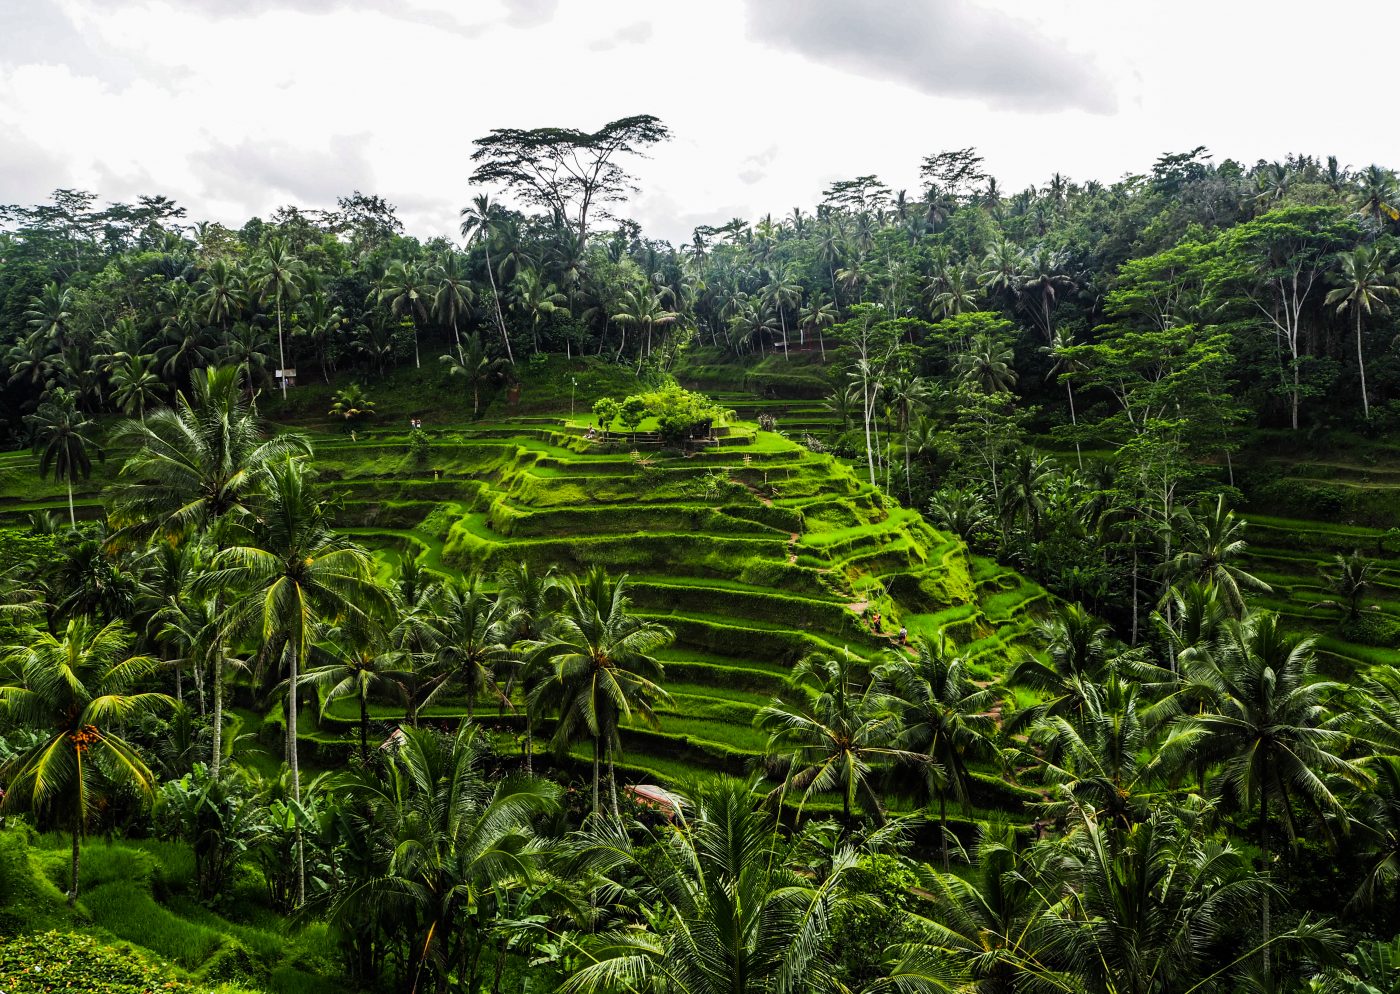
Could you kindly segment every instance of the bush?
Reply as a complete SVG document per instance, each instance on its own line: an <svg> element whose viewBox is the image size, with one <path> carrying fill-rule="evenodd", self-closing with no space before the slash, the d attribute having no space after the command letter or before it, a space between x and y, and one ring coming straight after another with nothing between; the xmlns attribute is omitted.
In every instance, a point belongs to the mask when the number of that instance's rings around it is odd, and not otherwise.
<svg viewBox="0 0 1400 994"><path fill-rule="evenodd" d="M92 937L67 933L50 932L20 936L0 942L0 974L6 994L57 994L61 992L83 992L87 994L147 994L156 990L173 994L199 994L201 989L175 980L132 953L102 945Z"/></svg>

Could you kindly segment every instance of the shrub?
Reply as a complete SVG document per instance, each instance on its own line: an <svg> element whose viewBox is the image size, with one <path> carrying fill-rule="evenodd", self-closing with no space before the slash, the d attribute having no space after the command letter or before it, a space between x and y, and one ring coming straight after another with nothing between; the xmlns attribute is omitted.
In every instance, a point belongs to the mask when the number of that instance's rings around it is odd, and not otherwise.
<svg viewBox="0 0 1400 994"><path fill-rule="evenodd" d="M145 994L157 990L171 994L199 994L199 988L178 982L132 953L102 945L93 937L59 932L20 935L0 942L0 973L6 994L53 994L57 992L85 992L89 994Z"/></svg>

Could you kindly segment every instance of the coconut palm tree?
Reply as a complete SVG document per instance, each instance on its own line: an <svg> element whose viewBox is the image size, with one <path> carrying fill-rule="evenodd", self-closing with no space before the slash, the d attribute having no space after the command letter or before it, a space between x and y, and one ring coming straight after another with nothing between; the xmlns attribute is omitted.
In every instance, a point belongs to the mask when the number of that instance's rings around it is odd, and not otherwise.
<svg viewBox="0 0 1400 994"><path fill-rule="evenodd" d="M835 323L838 317L834 303L828 298L821 296L815 296L809 302L808 306L799 311L799 327L813 330L818 337L821 360L825 362L824 340L823 329Z"/></svg>
<svg viewBox="0 0 1400 994"><path fill-rule="evenodd" d="M387 303L392 317L409 321L413 333L415 360L415 368L421 368L418 339L418 322L427 318L428 307L433 295L433 290L421 267L405 260L397 260L388 268L378 289L378 299L380 303Z"/></svg>
<svg viewBox="0 0 1400 994"><path fill-rule="evenodd" d="M215 257L198 281L196 305L203 322L227 331L231 323L242 315L248 303L245 275L233 264L221 257Z"/></svg>
<svg viewBox="0 0 1400 994"><path fill-rule="evenodd" d="M1363 319L1374 313L1386 313L1388 309L1385 301L1400 295L1400 288L1396 284L1397 275L1391 264L1391 250L1372 243L1363 243L1350 252L1341 252L1338 257L1342 285L1330 291L1325 298L1325 303L1334 306L1339 315L1350 307L1354 318L1356 352L1364 416L1369 421L1369 400L1367 395L1362 333Z"/></svg>
<svg viewBox="0 0 1400 994"><path fill-rule="evenodd" d="M484 690L508 707L509 701L500 688L500 671L508 657L505 626L506 614L503 604L482 590L480 576L474 573L459 581L449 579L443 586L435 606L438 627L441 634L435 665L449 674L452 681L465 689L468 721L473 718L475 702Z"/></svg>
<svg viewBox="0 0 1400 994"><path fill-rule="evenodd" d="M615 928L588 938L582 945L585 960L560 987L562 994L602 994L623 989L683 991L693 994L768 994L825 989L840 951L833 948L834 926L845 908L862 906L848 879L859 864L861 851L849 845L823 855L830 867L813 873L812 840L781 832L772 813L754 808L751 784L731 778L717 778L688 787L675 824L643 830L637 841L615 823L592 823L578 836L579 854L571 863L580 876L601 881L628 880L635 889L637 904L659 910L643 925Z"/></svg>
<svg viewBox="0 0 1400 994"><path fill-rule="evenodd" d="M30 305L23 314L27 325L33 333L56 350L63 351L67 346L74 316L74 303L71 289L60 286L56 281L46 284L40 294L30 299Z"/></svg>
<svg viewBox="0 0 1400 994"><path fill-rule="evenodd" d="M555 607L565 587L552 568L542 571L532 568L526 560L504 566L497 578L499 589L499 603L504 614L503 622L504 640L511 650L513 664L506 694L510 695L510 686L519 683L528 701L546 669L527 655L522 647L543 640L553 621ZM532 773L535 709L527 706L524 710L526 729L523 747L526 774Z"/></svg>
<svg viewBox="0 0 1400 994"><path fill-rule="evenodd" d="M460 211L462 220L460 230L469 247L473 242L480 241L485 255L485 266L491 288L493 304L499 330L508 361L513 366L513 355L500 304L500 293L497 287L490 252L491 242L495 236L501 217L500 207L490 201L486 194L479 194L473 198L471 204Z"/></svg>
<svg viewBox="0 0 1400 994"><path fill-rule="evenodd" d="M1077 428L1077 418L1074 398L1073 375L1086 371L1087 366L1073 351L1075 346L1072 333L1066 329L1061 328L1055 330L1051 343L1040 350L1053 361L1047 377L1057 375L1065 385L1072 428ZM1075 443L1077 462L1079 469L1083 470L1083 463L1079 440L1076 434Z"/></svg>
<svg viewBox="0 0 1400 994"><path fill-rule="evenodd" d="M17 726L33 729L39 738L0 767L0 780L7 786L0 800L0 811L29 810L42 820L64 825L71 834L71 885L67 897L71 906L79 897L80 841L96 815L121 790L131 790L148 799L153 793L154 777L134 747L122 737L125 726L139 717L173 706L175 701L163 694L131 691L158 669L151 657L128 655L134 639L120 621L101 626L86 617L76 617L56 634L43 629L26 629L4 655L17 680L0 688L0 713Z"/></svg>
<svg viewBox="0 0 1400 994"><path fill-rule="evenodd" d="M1183 510L1178 523L1181 545L1170 566L1174 577L1212 584L1235 617L1241 616L1245 608L1242 590L1247 589L1267 594L1272 592L1270 586L1235 564L1248 547L1243 535L1247 523L1226 507L1223 495L1219 495L1213 508L1203 515L1197 511Z"/></svg>
<svg viewBox="0 0 1400 994"><path fill-rule="evenodd" d="M163 384L152 367L152 357L143 355L130 355L114 364L111 373L113 390L112 398L122 413L130 417L134 412L143 423L147 406L159 402Z"/></svg>
<svg viewBox="0 0 1400 994"><path fill-rule="evenodd" d="M35 412L26 418L33 436L33 450L39 457L39 472L41 476L53 475L55 479L66 482L70 514L70 527L76 527L73 485L75 480L87 478L91 473L93 453L102 451L95 438L96 424L80 412L72 395L61 387L53 390Z"/></svg>
<svg viewBox="0 0 1400 994"><path fill-rule="evenodd" d="M468 337L466 349L460 349L457 356L443 355L439 358L448 368L449 375L463 380L471 393L473 401L473 418L480 416L480 392L504 376L509 366L508 361L489 355L479 332L474 332Z"/></svg>
<svg viewBox="0 0 1400 994"><path fill-rule="evenodd" d="M1213 698L1203 712L1186 720L1197 736L1194 748L1200 761L1220 764L1220 772L1212 778L1211 794L1245 809L1257 809L1263 864L1268 867L1271 838L1270 802L1275 800L1290 839L1296 838L1295 807L1309 808L1318 816L1344 813L1344 806L1333 788L1337 782L1363 783L1368 779L1361 765L1344 755L1350 740L1343 724L1343 716L1332 709L1331 700L1345 691L1344 685L1315 678L1314 639L1285 631L1276 613L1260 611L1230 622L1215 652L1193 657L1186 675L1198 685L1209 690ZM1268 906L1265 902L1265 932L1268 937Z"/></svg>
<svg viewBox="0 0 1400 994"><path fill-rule="evenodd" d="M770 734L767 751L783 781L769 796L780 796L790 789L800 790L803 805L815 794L840 793L846 825L850 826L857 794L863 795L868 809L881 822L886 817L874 784L876 767L897 762L922 765L923 756L898 744L901 731L898 709L873 681L857 683L854 659L848 652L829 656L809 656L794 667L787 690L759 712L754 724Z"/></svg>
<svg viewBox="0 0 1400 994"><path fill-rule="evenodd" d="M353 696L358 704L360 757L362 763L368 763L369 698L373 694L386 693L403 698L405 673L400 666L400 654L394 650L382 618L351 617L342 623L329 626L312 648L311 661L317 664L306 668L301 682L322 688L321 707L323 716L336 699Z"/></svg>
<svg viewBox="0 0 1400 994"><path fill-rule="evenodd" d="M1100 682L1116 659L1117 651L1109 626L1077 603L1056 604L1053 615L1039 625L1038 634L1045 647L1045 661L1031 654L1013 666L1007 677L1007 684L1014 686L1025 686L1040 692L1045 699L1033 707L1020 710L1008 721L1008 730L1014 730L1043 716L1064 716L1076 721L1083 710L1087 685Z"/></svg>
<svg viewBox="0 0 1400 994"><path fill-rule="evenodd" d="M329 525L324 504L312 484L312 473L302 460L290 456L268 469L259 499L257 518L247 524L242 544L225 548L217 554L207 583L233 595L229 609L231 630L255 638L267 658L284 660L288 673L287 731L286 746L295 803L301 804L297 728L300 670L318 626L335 622L363 623L388 611L388 597L375 581L372 558L334 533ZM304 849L298 844L297 904L305 900Z"/></svg>
<svg viewBox="0 0 1400 994"><path fill-rule="evenodd" d="M1077 289L1076 281L1064 270L1068 261L1064 254L1041 245L1025 257L1016 287L1024 306L1043 335L1047 344L1054 343L1053 313L1063 294Z"/></svg>
<svg viewBox="0 0 1400 994"><path fill-rule="evenodd" d="M1335 597L1315 603L1314 608L1328 607L1342 609L1345 622L1355 622L1361 617L1363 600L1369 591L1374 588L1378 570L1374 562L1360 555L1359 550L1355 550L1349 555L1334 554L1334 561L1337 568L1335 573L1319 571ZM1371 610L1379 610L1378 605L1371 605Z"/></svg>
<svg viewBox="0 0 1400 994"><path fill-rule="evenodd" d="M1395 206L1400 200L1400 182L1393 171L1373 164L1354 176L1356 181L1354 204L1360 211L1374 220L1379 227L1388 219L1393 222L1400 219L1400 209Z"/></svg>
<svg viewBox="0 0 1400 994"><path fill-rule="evenodd" d="M787 263L777 263L768 269L768 282L764 284L760 291L764 300L778 315L784 343L784 357L788 356L786 313L789 308L800 308L803 287L796 280L791 265Z"/></svg>
<svg viewBox="0 0 1400 994"><path fill-rule="evenodd" d="M449 252L440 262L429 271L429 280L434 289L430 308L436 320L451 327L459 355L462 350L462 342L458 327L459 321L468 315L475 294L468 277L464 257L457 252Z"/></svg>
<svg viewBox="0 0 1400 994"><path fill-rule="evenodd" d="M278 333L279 369L287 370L283 325L284 308L298 299L304 283L305 266L294 255L287 239L281 236L272 236L267 239L258 255L253 260L250 275L250 284L262 302L272 297L275 307ZM287 378L285 374L279 376L283 398L286 396Z"/></svg>
<svg viewBox="0 0 1400 994"><path fill-rule="evenodd" d="M645 329L645 355L651 355L653 330L672 325L681 318L679 314L666 308L661 293L648 287L630 287L624 291L619 307L619 312L613 315L611 319L622 325L634 327L640 332Z"/></svg>
<svg viewBox="0 0 1400 994"><path fill-rule="evenodd" d="M545 282L533 268L521 268L510 284L512 293L511 307L528 321L531 329L534 353L540 351L539 330L541 323L567 303L566 295L558 291L554 284Z"/></svg>
<svg viewBox="0 0 1400 994"><path fill-rule="evenodd" d="M453 737L421 729L404 729L385 778L358 778L347 785L352 832L374 840L389 857L340 889L330 909L330 919L344 927L359 927L368 908L370 918L408 930L408 985L415 990L449 991L454 979L468 990L483 989L477 971L484 965L480 954L506 897L544 877L546 849L533 830L534 821L558 808L558 790L554 785L531 779L488 780L486 762L490 746L475 724L463 723Z"/></svg>
<svg viewBox="0 0 1400 994"><path fill-rule="evenodd" d="M1017 375L1011 364L1014 359L1014 352L1010 346L998 341L989 334L977 334L970 343L968 350L960 355L955 364L954 372L962 383L985 394L993 394L1010 391L1017 383Z"/></svg>
<svg viewBox="0 0 1400 994"><path fill-rule="evenodd" d="M601 567L594 567L583 578L565 581L563 609L541 639L524 644L530 664L550 667L532 693L528 706L558 716L553 746L560 753L581 737L593 741L593 811L600 812L601 760L606 759L614 816L619 814L614 764L621 747L620 727L634 715L654 725L653 705L667 697L660 684L665 672L653 654L675 638L669 628L631 615L626 574L613 581Z"/></svg>
<svg viewBox="0 0 1400 994"><path fill-rule="evenodd" d="M224 523L249 517L253 500L271 466L290 455L308 455L311 449L303 436L289 432L266 438L255 409L243 391L239 367L210 367L194 379L192 394L177 393L174 407L158 409L143 422L129 422L115 430L115 440L133 451L111 488L112 521L119 526L114 539L147 539L157 534L179 541L204 534L216 549L224 546ZM212 680L213 718L212 773L219 774L222 756L223 640L215 652Z"/></svg>
<svg viewBox="0 0 1400 994"><path fill-rule="evenodd" d="M995 756L996 717L992 710L1000 703L996 690L978 686L969 673L966 660L953 654L953 648L942 635L936 641L925 637L915 641L916 658L910 659L902 653L896 653L875 672L900 718L901 729L895 742L902 748L923 757L920 762L929 790L938 802L943 865L946 871L949 861L946 803L949 795L966 804L969 786L972 778L969 763Z"/></svg>

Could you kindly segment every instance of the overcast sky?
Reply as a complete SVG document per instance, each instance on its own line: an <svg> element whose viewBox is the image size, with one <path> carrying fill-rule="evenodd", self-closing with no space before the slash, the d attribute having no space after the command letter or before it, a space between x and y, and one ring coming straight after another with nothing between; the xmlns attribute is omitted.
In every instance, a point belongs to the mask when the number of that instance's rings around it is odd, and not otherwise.
<svg viewBox="0 0 1400 994"><path fill-rule="evenodd" d="M1391 78L1386 47L1400 25L1400 4L1343 0L1322 6L1263 0L312 0L0 0L0 203L36 203L58 186L86 187L108 201L162 193L188 206L192 216L236 224L286 203L324 208L355 188L389 198L414 235L455 234L457 210L468 200L471 141L494 127L570 126L591 130L622 115L653 113L673 128L675 139L635 166L643 193L623 209L652 235L683 241L695 225L812 206L830 181L871 172L914 195L924 154L975 145L1008 192L1055 173L1107 181L1147 169L1158 154L1206 144L1217 158L1279 158L1291 151L1338 155L1345 165L1400 164L1400 131L1390 126Z"/></svg>

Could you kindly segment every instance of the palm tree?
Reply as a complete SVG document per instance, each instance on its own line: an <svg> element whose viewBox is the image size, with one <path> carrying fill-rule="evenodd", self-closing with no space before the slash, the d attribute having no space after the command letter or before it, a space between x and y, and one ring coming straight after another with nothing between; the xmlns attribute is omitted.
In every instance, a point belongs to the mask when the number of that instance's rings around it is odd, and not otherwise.
<svg viewBox="0 0 1400 994"><path fill-rule="evenodd" d="M304 282L304 266L293 254L287 239L281 236L270 236L253 262L249 282L264 303L271 296L275 305L278 334L279 359L281 392L285 400L287 383L283 325L283 307L297 300Z"/></svg>
<svg viewBox="0 0 1400 994"><path fill-rule="evenodd" d="M566 581L563 610L541 639L526 644L530 663L553 669L536 687L528 705L535 709L550 708L558 717L553 746L560 753L578 739L588 737L593 743L593 811L600 811L600 760L606 756L613 814L619 814L614 763L621 746L620 728L633 714L655 725L652 706L667 697L660 684L665 672L653 654L675 638L669 629L631 614L626 574L613 581L601 567L594 567L582 578Z"/></svg>
<svg viewBox="0 0 1400 994"><path fill-rule="evenodd" d="M1076 603L1056 604L1053 615L1039 625L1039 636L1045 647L1045 660L1030 654L1013 666L1007 677L1008 685L1029 687L1044 695L1044 701L1018 712L1008 723L1008 731L1044 716L1065 716L1075 721L1082 714L1087 693L1086 686L1100 682L1113 663L1116 649L1109 626Z"/></svg>
<svg viewBox="0 0 1400 994"><path fill-rule="evenodd" d="M1334 558L1337 568L1335 573L1322 572L1322 576L1335 596L1331 599L1320 601L1313 605L1317 608L1326 607L1340 608L1344 613L1344 621L1355 622L1361 617L1361 603L1367 592L1374 587L1377 569L1373 562L1361 556L1358 549L1349 555L1336 554ZM1371 610L1379 610L1378 605L1372 605Z"/></svg>
<svg viewBox="0 0 1400 994"><path fill-rule="evenodd" d="M554 284L545 282L535 270L526 267L517 273L511 283L512 308L529 321L532 333L533 350L539 352L539 327L546 317L554 313L567 303L567 297L558 291Z"/></svg>
<svg viewBox="0 0 1400 994"><path fill-rule="evenodd" d="M558 807L557 787L535 779L488 780L485 764L489 746L475 725L464 722L452 738L428 730L406 729L392 757L386 781L364 777L349 784L350 809L368 812L351 815L356 833L376 840L388 859L339 890L330 911L331 920L345 927L357 927L368 908L370 920L401 923L407 929L412 961L407 965L411 989L448 990L453 977L467 989L482 990L478 976L481 948L506 896L527 886L543 875L546 852L531 824Z"/></svg>
<svg viewBox="0 0 1400 994"><path fill-rule="evenodd" d="M112 487L112 520L120 527L114 538L148 538L158 534L177 541L206 534L216 549L223 547L223 523L249 516L255 495L270 467L291 454L309 455L310 447L302 436L289 432L265 439L256 411L242 389L239 366L207 368L193 382L192 394L177 393L174 407L155 410L145 422L130 422L116 429L115 440L133 451ZM213 695L213 748L210 771L217 776L222 758L223 642L214 652Z"/></svg>
<svg viewBox="0 0 1400 994"><path fill-rule="evenodd" d="M1319 814L1343 814L1344 807L1328 782L1334 780L1364 783L1367 776L1356 762L1343 756L1350 738L1342 727L1342 716L1331 710L1330 699L1346 690L1343 684L1316 679L1312 638L1285 632L1276 614L1260 611L1230 622L1215 652L1192 658L1187 677L1210 692L1213 699L1202 713L1187 720L1198 736L1195 748L1201 761L1222 763L1220 774L1213 780L1213 793L1246 809L1257 808L1264 865L1269 866L1270 838L1270 800L1276 800L1290 838L1296 838L1294 807L1299 802ZM1264 928L1268 938L1268 907L1266 901Z"/></svg>
<svg viewBox="0 0 1400 994"><path fill-rule="evenodd" d="M988 334L979 334L972 339L968 350L959 356L955 365L955 373L963 383L986 394L993 394L1010 391L1017 383L1017 375L1011 365L1015 357L1011 347L1000 342Z"/></svg>
<svg viewBox="0 0 1400 994"><path fill-rule="evenodd" d="M80 841L97 813L108 804L118 789L132 789L147 799L153 794L154 777L134 747L121 736L126 723L175 703L162 693L130 693L133 687L156 672L157 662L149 657L128 655L134 638L117 620L100 627L86 617L77 617L56 634L42 629L28 629L6 653L5 664L13 669L19 681L0 687L0 710L11 723L37 731L39 738L27 749L13 756L0 771L6 789L0 801L0 811L29 810L41 819L65 823L71 835L71 884L67 902L74 905L79 895Z"/></svg>
<svg viewBox="0 0 1400 994"><path fill-rule="evenodd" d="M876 765L891 762L923 763L921 755L899 746L900 724L897 709L872 680L862 685L856 683L854 658L848 653L830 656L809 656L794 667L787 690L759 712L754 723L770 734L767 750L784 780L772 795L782 796L790 787L801 791L803 805L815 794L837 792L841 795L845 822L849 827L857 794L862 792L877 819L884 821L884 812L873 783Z"/></svg>
<svg viewBox="0 0 1400 994"><path fill-rule="evenodd" d="M684 991L688 994L767 994L824 989L840 950L833 949L833 924L842 918L843 909L861 905L848 878L859 864L860 850L847 846L822 854L831 868L813 873L812 840L782 832L773 815L755 808L750 784L731 778L716 778L688 788L675 825L644 829L638 842L615 823L594 823L578 836L577 874L609 884L616 879L632 882L638 905L659 909L644 925L616 928L591 937L583 943L584 963L560 987L562 994L600 994L623 989Z"/></svg>
<svg viewBox="0 0 1400 994"><path fill-rule="evenodd" d="M825 362L824 340L823 329L835 323L837 319L837 313L834 303L826 297L817 296L810 300L809 305L799 312L799 323L802 328L814 330L818 337L821 360Z"/></svg>
<svg viewBox="0 0 1400 994"><path fill-rule="evenodd" d="M483 690L489 691L505 705L510 705L499 685L498 670L507 658L505 639L505 611L501 604L482 590L480 576L471 573L461 582L450 580L443 586L436 607L441 640L434 663L465 689L468 721L473 718L475 702Z"/></svg>
<svg viewBox="0 0 1400 994"><path fill-rule="evenodd" d="M551 568L541 572L523 561L506 565L498 576L499 603L504 613L503 626L505 641L516 655L516 664L511 673L511 684L518 679L528 702L536 686L544 674L539 663L522 656L519 648L543 640L552 622L554 607L564 586ZM523 747L526 774L532 773L535 708L527 706L524 710L526 729Z"/></svg>
<svg viewBox="0 0 1400 994"><path fill-rule="evenodd" d="M1072 428L1077 428L1077 418L1074 399L1072 375L1086 371L1087 365L1075 355L1073 336L1069 329L1056 329L1050 344L1040 350L1053 361L1047 376L1059 375L1066 388ZM1083 463L1079 440L1076 432L1075 443L1077 461L1079 469L1083 470Z"/></svg>
<svg viewBox="0 0 1400 994"><path fill-rule="evenodd" d="M1242 556L1247 546L1243 536L1246 523L1225 507L1224 496L1220 494L1213 509L1205 515L1183 510L1180 520L1181 548L1170 564L1175 577L1213 584L1235 617L1241 616L1245 608L1242 588L1271 594L1270 586L1233 563Z"/></svg>
<svg viewBox="0 0 1400 994"><path fill-rule="evenodd" d="M1400 220L1400 210L1395 205L1400 199L1400 182L1393 171L1373 164L1355 176L1356 184L1355 206L1363 213L1372 218L1379 227L1387 217L1391 222Z"/></svg>
<svg viewBox="0 0 1400 994"><path fill-rule="evenodd" d="M130 355L113 366L111 374L113 389L112 398L123 413L129 417L134 411L143 423L147 405L158 401L162 390L161 380L152 368L152 356Z"/></svg>
<svg viewBox="0 0 1400 994"><path fill-rule="evenodd" d="M287 736L286 745L295 803L301 803L297 732L299 673L318 625L335 621L361 623L387 611L388 599L374 579L373 560L363 551L345 542L330 529L323 503L312 485L311 473L303 461L290 456L268 470L259 502L259 515L246 531L246 543L219 551L208 581L214 587L238 594L229 607L232 630L254 635L267 657L284 659L288 670ZM305 900L304 865L299 865L297 902ZM298 845L299 864L304 864L303 847Z"/></svg>
<svg viewBox="0 0 1400 994"><path fill-rule="evenodd" d="M780 263L768 269L769 280L761 289L762 297L777 314L783 334L784 356L788 356L786 313L787 309L800 307L802 288L796 281L790 264Z"/></svg>
<svg viewBox="0 0 1400 994"><path fill-rule="evenodd" d="M27 417L33 436L33 450L39 457L39 472L41 476L52 475L66 483L70 513L70 527L76 527L73 486L75 480L88 478L92 470L91 451L102 452L94 437L96 424L79 412L73 396L62 388L55 388L34 414Z"/></svg>
<svg viewBox="0 0 1400 994"><path fill-rule="evenodd" d="M1000 703L996 691L976 685L968 672L966 660L954 655L952 647L941 635L937 641L922 637L915 642L917 656L912 660L899 652L877 670L876 677L884 685L901 722L897 745L922 757L921 764L931 793L938 801L943 864L945 871L949 864L946 802L949 794L966 804L971 774L967 763L995 755L996 718L992 710Z"/></svg>
<svg viewBox="0 0 1400 994"><path fill-rule="evenodd" d="M362 764L368 762L369 699L372 694L387 692L403 697L405 673L398 667L399 654L393 650L381 618L352 618L343 623L329 627L313 648L313 659L321 658L329 660L305 670L301 682L324 688L321 706L323 716L336 699L353 696L358 703L360 757Z"/></svg>
<svg viewBox="0 0 1400 994"><path fill-rule="evenodd" d="M1044 937L1068 965L1067 989L1119 994L1149 994L1200 988L1203 979L1239 972L1249 960L1284 937L1266 935L1261 943L1240 942L1242 924L1257 920L1261 906L1266 912L1272 884L1252 870L1240 853L1161 811L1121 832L1112 832L1087 810L1080 810L1066 844L1058 850L1060 889L1064 896L1041 919Z"/></svg>
<svg viewBox="0 0 1400 994"><path fill-rule="evenodd" d="M1385 303L1386 298L1400 296L1400 289L1396 284L1396 274L1391 265L1391 250L1374 244L1362 244L1352 251L1338 254L1343 285L1329 291L1324 303L1335 306L1339 315L1350 306L1355 320L1355 340L1364 416L1369 421L1369 401L1366 388L1362 333L1363 316L1368 316L1373 312L1386 313L1388 309Z"/></svg>
<svg viewBox="0 0 1400 994"><path fill-rule="evenodd" d="M1078 284L1064 271L1067 261L1063 253L1056 252L1043 245L1025 257L1024 267L1019 275L1017 290L1023 297L1034 321L1049 344L1054 342L1053 313L1062 293L1076 289Z"/></svg>
<svg viewBox="0 0 1400 994"><path fill-rule="evenodd" d="M1155 736L1141 687L1122 678L1119 673L1111 673L1103 684L1087 683L1083 706L1072 721L1063 714L1044 717L1031 728L1026 758L1038 763L1043 780L1058 790L1061 800L1046 807L1047 813L1062 817L1077 811L1089 812L1097 822L1124 831L1171 801L1172 791L1167 779L1181 770L1199 729L1178 724L1162 739Z"/></svg>
<svg viewBox="0 0 1400 994"><path fill-rule="evenodd" d="M67 347L69 334L74 316L72 291L53 281L45 285L40 295L31 298L29 307L23 313L26 323L35 335L55 349L61 351Z"/></svg>
<svg viewBox="0 0 1400 994"><path fill-rule="evenodd" d="M451 326L459 355L463 349L458 326L458 321L467 315L475 295L467 274L464 257L455 252L449 252L429 273L429 278L435 286L431 304L433 315L440 322Z"/></svg>
<svg viewBox="0 0 1400 994"><path fill-rule="evenodd" d="M513 365L513 355L500 304L500 294L496 284L490 253L490 244L495 235L500 219L500 208L491 202L487 194L479 194L473 198L471 204L460 211L462 220L460 231L469 246L473 241L480 241L485 253L486 269L491 288L493 303L499 330L509 363Z"/></svg>
<svg viewBox="0 0 1400 994"><path fill-rule="evenodd" d="M932 993L951 989L975 991L979 994L1010 994L1035 989L1034 980L1048 981L1044 989L1072 989L1058 983L1052 966L1055 950L1040 925L1048 902L1053 896L1040 891L1040 874L1013 827L989 824L977 848L977 873L969 878L948 872L934 873L922 885L931 895L924 917L913 918L911 930L916 939L901 950L890 974L890 984L897 990ZM956 966L950 979L950 962Z"/></svg>
<svg viewBox="0 0 1400 994"><path fill-rule="evenodd" d="M393 318L406 319L412 327L415 357L415 368L421 368L418 341L418 321L426 319L432 290L421 268L410 262L398 260L389 267L378 290L378 301L388 305Z"/></svg>
<svg viewBox="0 0 1400 994"><path fill-rule="evenodd" d="M509 364L504 360L491 355L487 351L480 333L475 331L468 337L466 349L459 349L458 356L444 355L439 359L447 365L449 375L463 379L471 393L473 401L473 418L480 415L480 392L505 374Z"/></svg>
<svg viewBox="0 0 1400 994"><path fill-rule="evenodd" d="M646 354L650 356L652 349L652 334L654 329L666 327L676 322L681 317L678 313L666 309L661 293L646 287L631 287L624 291L619 312L613 315L611 319L622 325L645 329L646 337Z"/></svg>
<svg viewBox="0 0 1400 994"><path fill-rule="evenodd" d="M242 314L247 304L244 276L235 265L222 258L214 258L196 286L199 293L196 304L204 322L226 331L230 323Z"/></svg>
<svg viewBox="0 0 1400 994"><path fill-rule="evenodd" d="M375 414L375 404L367 395L362 385L358 383L351 383L335 393L331 407L327 412L329 416L341 419L349 429L366 418L371 417Z"/></svg>

